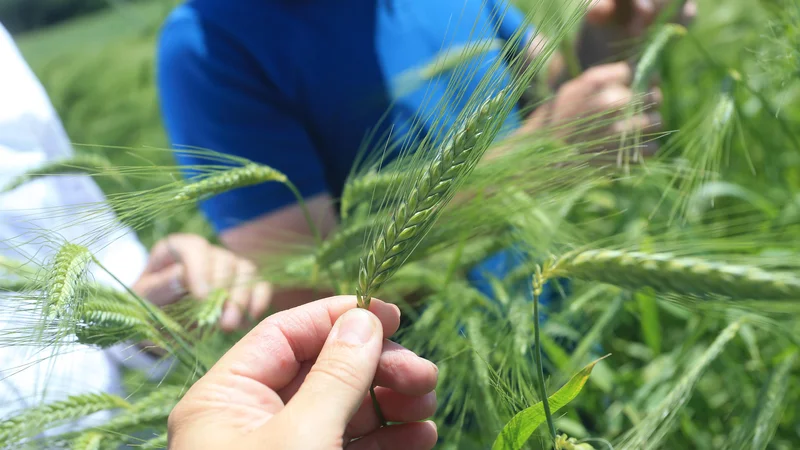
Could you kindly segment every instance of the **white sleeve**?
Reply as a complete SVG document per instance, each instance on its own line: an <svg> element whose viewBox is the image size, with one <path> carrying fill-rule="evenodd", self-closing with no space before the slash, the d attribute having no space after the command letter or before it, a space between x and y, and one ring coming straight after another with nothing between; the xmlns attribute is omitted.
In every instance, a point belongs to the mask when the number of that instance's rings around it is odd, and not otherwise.
<svg viewBox="0 0 800 450"><path fill-rule="evenodd" d="M126 227L116 227L113 233L102 236L74 216L53 214L31 214L36 211L91 204L98 205L106 201L103 193L88 175L42 177L5 194L0 194L0 256L31 258L44 265L56 251L60 240L86 245L106 268L128 287L137 280L146 265L148 253L133 231ZM43 87L23 58L7 31L0 24L0 187L16 176L47 161L69 157L73 151L65 131ZM95 389L107 390L109 383L119 383L118 369L106 365L121 365L142 369L154 368L154 376L162 376L160 368L170 365L141 352L133 352L130 346L121 345L104 351L102 357L95 355L96 349L77 349L75 355L87 354L84 365L64 356L61 366L68 365L70 370L56 371L50 376L62 379L64 386L82 379L91 380ZM92 275L98 282L121 289L109 275L100 270L93 270ZM38 377L46 367L31 372L24 370L6 380L10 382L33 376ZM9 347L2 350L4 357L12 358L11 352L25 354L31 349ZM108 223L117 222L110 208L104 217ZM58 242L46 233L58 229ZM89 374L107 378L105 382L99 381ZM21 390L23 383L11 389ZM0 366L3 372L8 366Z"/></svg>

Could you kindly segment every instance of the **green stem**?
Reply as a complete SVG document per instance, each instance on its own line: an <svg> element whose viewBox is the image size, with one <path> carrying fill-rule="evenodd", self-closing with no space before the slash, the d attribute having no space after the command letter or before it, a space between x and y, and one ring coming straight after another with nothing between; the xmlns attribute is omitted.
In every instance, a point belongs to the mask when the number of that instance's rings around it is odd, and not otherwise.
<svg viewBox="0 0 800 450"><path fill-rule="evenodd" d="M777 121L785 135L791 140L795 147L800 148L800 141L792 131L792 127L781 118L776 109L762 93L750 85L749 80L741 73L728 68L716 61L712 55L696 37L691 33L687 33L688 38L703 55L717 70L726 75L732 76L732 78L740 80L742 85L753 95L758 99L769 114L772 117Z"/></svg>
<svg viewBox="0 0 800 450"><path fill-rule="evenodd" d="M294 184L287 180L284 183L290 190L296 198L301 208L306 221L314 237L317 246L319 247L322 243L322 236L318 228L312 218L309 210L300 192ZM341 285L338 283L334 274L329 267L322 268L327 274L333 286L337 293L341 293Z"/></svg>
<svg viewBox="0 0 800 450"><path fill-rule="evenodd" d="M557 435L550 407L545 384L544 377L541 346L540 339L540 328L539 303L538 299L544 282L542 275L541 268L537 266L533 281L533 295L534 317L534 336L535 358L539 380L539 389L546 419L551 436L555 443Z"/></svg>
<svg viewBox="0 0 800 450"><path fill-rule="evenodd" d="M570 38L565 36L560 45L560 50L565 62L567 71L570 78L575 78L582 74L582 68L573 40Z"/></svg>
<svg viewBox="0 0 800 450"><path fill-rule="evenodd" d="M93 256L94 262L128 292L146 312L155 323L160 325L177 344L180 348L179 351L174 352L179 361L189 369L202 376L209 370L199 359L193 357L194 354L191 348L181 336L166 323L160 316L161 312L156 310L155 306L143 299L134 292L124 283L120 280L100 262L97 258Z"/></svg>
<svg viewBox="0 0 800 450"><path fill-rule="evenodd" d="M383 413L379 403L377 399L374 387L370 387L370 394L373 406L380 423L381 427L385 427L388 424Z"/></svg>

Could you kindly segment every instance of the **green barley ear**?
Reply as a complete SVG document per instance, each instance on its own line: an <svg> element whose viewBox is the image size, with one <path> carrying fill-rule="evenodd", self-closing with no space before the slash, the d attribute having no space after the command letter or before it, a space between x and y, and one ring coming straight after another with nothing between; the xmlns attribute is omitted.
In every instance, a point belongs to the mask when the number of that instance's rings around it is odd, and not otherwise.
<svg viewBox="0 0 800 450"><path fill-rule="evenodd" d="M113 299L92 299L83 305L80 315L80 321L76 324L75 335L80 343L106 348L127 341L136 341L149 340L162 347L169 348L167 344L156 329L148 322L146 313L134 304Z"/></svg>
<svg viewBox="0 0 800 450"><path fill-rule="evenodd" d="M197 305L194 314L194 318L198 327L204 328L215 325L221 317L224 305L228 297L228 292L224 289L215 289L204 302L195 302Z"/></svg>
<svg viewBox="0 0 800 450"><path fill-rule="evenodd" d="M667 45L673 38L687 34L686 28L678 24L669 23L662 26L653 36L636 65L631 86L634 97L638 101L648 90L648 86L653 75L659 67L662 55ZM626 148L629 144L628 137L628 132L623 132L620 141L620 150L618 154L618 165L628 167L628 152ZM625 108L625 118L630 121L640 110L641 105L634 103ZM638 150L641 137L637 131L633 139L634 150Z"/></svg>
<svg viewBox="0 0 800 450"><path fill-rule="evenodd" d="M111 162L105 158L95 154L83 154L79 153L70 158L52 161L30 170L16 177L0 189L0 193L9 192L23 185L36 179L49 176L91 173L101 173L110 175L119 182L124 181Z"/></svg>
<svg viewBox="0 0 800 450"><path fill-rule="evenodd" d="M142 444L140 448L142 450L160 450L167 449L168 443L168 433L163 433L158 436L147 441Z"/></svg>
<svg viewBox="0 0 800 450"><path fill-rule="evenodd" d="M47 314L51 317L61 317L75 313L75 309L79 307L79 294L83 286L88 268L93 259L92 255L87 248L76 244L66 243L60 248L55 257L51 269L51 273L46 285L46 303L45 307Z"/></svg>
<svg viewBox="0 0 800 450"><path fill-rule="evenodd" d="M745 319L740 319L724 329L702 355L699 359L692 361L692 364L667 395L635 428L630 431L617 448L621 450L647 450L660 448L660 444L675 422L682 408L687 402L698 381L709 365L721 354L725 347L738 333L738 332Z"/></svg>
<svg viewBox="0 0 800 450"><path fill-rule="evenodd" d="M557 261L550 269L550 276L567 276L606 283L625 288L635 289L650 287L660 292L701 296L716 295L725 296L735 299L779 300L800 298L800 278L793 273L779 272L769 272L756 267L735 265L714 262L692 257L679 257L666 253L657 253L629 252L613 250L589 250L569 254Z"/></svg>
<svg viewBox="0 0 800 450"><path fill-rule="evenodd" d="M120 433L129 433L136 430L165 425L169 414L185 393L186 389L182 386L168 385L161 385L155 390L136 402L131 406L105 423L102 427L105 432Z"/></svg>
<svg viewBox="0 0 800 450"><path fill-rule="evenodd" d="M103 442L107 436L103 433L94 431L90 431L80 435L80 436L74 439L71 446L71 450L101 450Z"/></svg>
<svg viewBox="0 0 800 450"><path fill-rule="evenodd" d="M457 186L473 170L492 141L498 127L496 117L507 105L506 90L502 91L485 101L444 144L440 145L432 161L413 184L407 194L398 203L390 219L374 239L365 258L361 260L356 291L360 307L368 307L373 292L377 289L394 273L422 239L453 194Z"/></svg>
<svg viewBox="0 0 800 450"><path fill-rule="evenodd" d="M725 448L741 450L751 449L756 450L763 450L767 448L782 417L782 412L786 403L786 395L789 388L792 376L792 369L798 359L798 351L794 352L785 357L779 366L775 368L762 388L756 408L745 422L739 426L735 432L731 434L728 443Z"/></svg>
<svg viewBox="0 0 800 450"><path fill-rule="evenodd" d="M273 181L283 183L287 183L287 177L280 172L268 166L254 163L250 163L243 166L221 171L194 182L184 185L175 196L174 200L178 202L194 201L239 188Z"/></svg>
<svg viewBox="0 0 800 450"><path fill-rule="evenodd" d="M80 419L100 411L119 409L128 409L132 406L121 397L103 393L94 393L71 396L64 400L29 408L13 417L7 419L0 423L0 448L12 448L14 444L25 438L35 436L43 431L64 423Z"/></svg>
<svg viewBox="0 0 800 450"><path fill-rule="evenodd" d="M668 43L674 38L686 35L688 30L682 25L669 23L664 25L654 34L652 39L646 48L638 62L634 74L632 84L632 89L636 95L646 92L649 81L658 67L663 53Z"/></svg>
<svg viewBox="0 0 800 450"><path fill-rule="evenodd" d="M283 173L266 165L249 162L241 166L216 172L183 186L173 197L173 202L180 204L191 201L195 201L236 189L268 182L277 182L286 186L296 198L303 211L305 219L317 242L321 242L321 236L306 206L305 201L297 188Z"/></svg>

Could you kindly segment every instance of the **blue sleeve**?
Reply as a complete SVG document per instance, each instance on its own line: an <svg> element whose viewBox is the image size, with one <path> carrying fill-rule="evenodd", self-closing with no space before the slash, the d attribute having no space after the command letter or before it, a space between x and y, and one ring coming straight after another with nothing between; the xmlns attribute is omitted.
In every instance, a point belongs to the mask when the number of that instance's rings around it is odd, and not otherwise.
<svg viewBox="0 0 800 450"><path fill-rule="evenodd" d="M497 34L499 38L507 41L516 38L520 39L520 51L524 51L534 34L534 28L527 23L525 14L507 0L487 0L487 5L490 9L490 14L497 26ZM518 37L516 33L525 33Z"/></svg>
<svg viewBox="0 0 800 450"><path fill-rule="evenodd" d="M179 8L172 15L162 30L160 38L157 76L164 122L173 147L186 146L198 147L241 157L270 166L284 173L306 198L327 190L323 169L310 136L277 85L257 66L248 52L229 35L199 17L189 8ZM227 192L201 202L200 207L218 232L295 203L296 199L284 185L276 183L264 183ZM209 164L207 160L177 150L176 157L178 164L185 166Z"/></svg>

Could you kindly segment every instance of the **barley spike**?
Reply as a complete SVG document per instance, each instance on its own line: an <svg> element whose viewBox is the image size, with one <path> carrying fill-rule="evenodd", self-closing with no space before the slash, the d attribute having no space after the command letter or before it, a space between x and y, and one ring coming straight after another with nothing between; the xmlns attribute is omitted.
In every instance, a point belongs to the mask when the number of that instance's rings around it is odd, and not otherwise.
<svg viewBox="0 0 800 450"><path fill-rule="evenodd" d="M490 127L495 116L507 103L505 91L501 91L496 95L489 98L466 120L463 126L438 148L436 155L426 169L415 182L406 196L400 200L391 218L372 243L366 257L361 259L357 288L358 304L363 307L368 307L372 292L380 287L402 263L406 252L411 251L421 239L451 195L459 180L471 172L491 142L485 135Z"/></svg>
<svg viewBox="0 0 800 450"><path fill-rule="evenodd" d="M209 196L215 195L238 188L273 181L286 183L287 179L284 174L268 166L254 163L248 164L216 173L198 181L183 186L173 199L179 202L197 200Z"/></svg>
<svg viewBox="0 0 800 450"><path fill-rule="evenodd" d="M663 49L670 41L674 37L685 35L687 32L686 28L678 24L665 24L656 33L639 60L634 75L632 85L634 93L640 93L645 91L649 80L658 65L659 58Z"/></svg>
<svg viewBox="0 0 800 450"><path fill-rule="evenodd" d="M702 296L713 295L725 296L735 299L750 299L775 300L800 298L800 277L790 273L765 271L757 267L734 265L708 261L699 258L679 257L666 253L627 252L614 250L590 250L566 255L554 263L550 270L549 276L568 276L607 283L625 288L635 289L649 287L661 292Z"/></svg>
<svg viewBox="0 0 800 450"><path fill-rule="evenodd" d="M692 361L692 363L663 400L634 428L628 432L621 445L617 447L621 450L647 450L660 448L662 440L672 427L678 415L688 400L698 381L707 368L722 352L728 344L738 333L745 319L741 319L726 327L716 338L699 359Z"/></svg>
<svg viewBox="0 0 800 450"><path fill-rule="evenodd" d="M131 407L129 403L120 397L103 393L92 393L72 396L64 400L30 408L15 416L0 422L0 448L5 448L22 439L39 433L60 423L67 421L81 419L96 412L112 409L127 409Z"/></svg>
<svg viewBox="0 0 800 450"><path fill-rule="evenodd" d="M82 434L74 440L71 446L71 450L100 450L104 439L107 436L103 433L94 431L90 431Z"/></svg>
<svg viewBox="0 0 800 450"><path fill-rule="evenodd" d="M52 270L52 275L48 281L46 290L47 296L47 307L53 317L58 317L77 306L77 296L84 276L93 257L86 247L66 242L59 250L55 258Z"/></svg>
<svg viewBox="0 0 800 450"><path fill-rule="evenodd" d="M140 448L142 450L162 450L167 448L168 444L168 433L164 433L143 443Z"/></svg>

